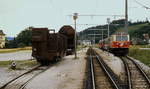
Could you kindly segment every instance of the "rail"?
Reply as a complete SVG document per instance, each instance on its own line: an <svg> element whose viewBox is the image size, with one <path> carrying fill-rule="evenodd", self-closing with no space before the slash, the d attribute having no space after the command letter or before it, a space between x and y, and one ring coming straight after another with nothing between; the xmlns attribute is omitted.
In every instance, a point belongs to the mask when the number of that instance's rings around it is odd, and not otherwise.
<svg viewBox="0 0 150 89"><path fill-rule="evenodd" d="M93 61L91 54L90 56L90 61L91 63L90 62L91 66L90 64L91 68L92 82L92 89L96 89L95 85L95 81L94 72L93 63L92 59Z"/></svg>
<svg viewBox="0 0 150 89"><path fill-rule="evenodd" d="M118 83L117 78L116 80L115 74L114 76L112 72L111 74L111 70L110 72L108 66L104 63L102 59L97 55L95 51L91 49L93 52L94 53L93 56L95 56L98 61L98 63L101 67L105 73L106 75L109 79L112 85L115 89L123 89ZM93 66L92 63L93 64L92 60L92 56L91 59L91 68L94 68L93 67ZM94 82L95 84L94 77L92 77L93 79L92 78L93 82L93 86L95 86ZM92 70L92 76L94 76L94 74L93 69ZM93 89L95 89L94 87Z"/></svg>
<svg viewBox="0 0 150 89"><path fill-rule="evenodd" d="M105 72L113 84L115 88L116 89L120 89L118 84L116 83L111 75L106 68L103 63L100 59L99 56L96 55L97 60L98 60L102 67Z"/></svg>
<svg viewBox="0 0 150 89"><path fill-rule="evenodd" d="M124 63L125 69L127 75L126 78L127 76L127 81L128 89L133 89L131 88L132 86L131 82L131 78L130 74L131 76L130 71L128 65L125 60L121 57L119 58L122 59L123 63Z"/></svg>
<svg viewBox="0 0 150 89"><path fill-rule="evenodd" d="M1 89L5 89L6 88L7 89L7 86L9 86L9 84L13 83L13 82L18 80L20 78L28 74L34 72L32 71L36 71L38 68L43 67L41 65L37 65L37 66L26 72L22 74L11 80L5 84L1 87L0 88ZM25 87L29 82L30 81L35 77L41 73L49 68L49 67L48 65L45 69L39 72L32 77L26 81L21 85L20 85L18 89L24 89Z"/></svg>
<svg viewBox="0 0 150 89"><path fill-rule="evenodd" d="M132 89L136 86L138 85L134 85L135 83L134 84L135 80L135 78L133 76L136 76L134 75L131 74L135 71L140 71L139 72L138 74L142 77L140 78L143 78L142 82L144 82L144 81L148 83L145 83L149 86L146 86L150 88L149 84L150 86L150 80L146 73L145 73L138 63L134 61L131 57L127 56L125 57L121 57L119 58L123 61L125 68L125 69L127 73L128 88L128 89ZM132 68L133 64L135 67L135 68ZM134 69L136 68L136 70ZM132 77L130 76L132 75ZM137 80L136 82L138 82ZM133 69L135 70L132 70Z"/></svg>
<svg viewBox="0 0 150 89"><path fill-rule="evenodd" d="M125 57L127 58L133 62L141 72L142 74L145 78L149 84L150 86L150 80L148 76L143 70L138 63L134 61L131 57L127 56Z"/></svg>

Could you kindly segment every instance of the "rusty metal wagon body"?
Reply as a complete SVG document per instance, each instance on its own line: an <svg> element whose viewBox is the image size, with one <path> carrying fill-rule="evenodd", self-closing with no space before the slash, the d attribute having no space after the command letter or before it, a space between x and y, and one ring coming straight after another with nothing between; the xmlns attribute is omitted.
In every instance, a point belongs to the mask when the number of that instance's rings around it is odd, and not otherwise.
<svg viewBox="0 0 150 89"><path fill-rule="evenodd" d="M42 64L48 64L52 61L58 60L57 59L62 57L66 54L67 44L67 37L62 34L57 33L53 32L55 33L50 33L48 29L49 28L33 28L32 31L32 55L35 59L36 57L36 60Z"/></svg>
<svg viewBox="0 0 150 89"><path fill-rule="evenodd" d="M67 38L67 55L72 54L74 53L75 47L75 39L74 41L75 30L69 25L64 25L64 26L60 28L59 33L65 35Z"/></svg>

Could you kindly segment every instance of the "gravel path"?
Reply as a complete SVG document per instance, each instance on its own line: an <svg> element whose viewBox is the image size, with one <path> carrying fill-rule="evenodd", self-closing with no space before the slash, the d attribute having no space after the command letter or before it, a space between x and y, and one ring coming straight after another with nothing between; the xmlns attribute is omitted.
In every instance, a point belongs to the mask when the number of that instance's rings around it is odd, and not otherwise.
<svg viewBox="0 0 150 89"><path fill-rule="evenodd" d="M32 51L31 50L27 50L25 51L21 51L9 53L1 53L0 56L0 61L4 61L13 60L20 60L31 59L31 55Z"/></svg>

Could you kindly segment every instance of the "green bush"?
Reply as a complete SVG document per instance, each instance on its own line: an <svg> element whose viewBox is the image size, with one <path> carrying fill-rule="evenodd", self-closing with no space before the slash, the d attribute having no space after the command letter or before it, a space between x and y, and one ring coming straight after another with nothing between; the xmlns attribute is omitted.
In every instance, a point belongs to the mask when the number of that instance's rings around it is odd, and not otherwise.
<svg viewBox="0 0 150 89"><path fill-rule="evenodd" d="M23 48L26 46L24 43L20 43L19 42L18 47Z"/></svg>
<svg viewBox="0 0 150 89"><path fill-rule="evenodd" d="M150 66L150 50L143 50L136 48L130 48L129 52L129 56L130 56L140 61L149 66Z"/></svg>

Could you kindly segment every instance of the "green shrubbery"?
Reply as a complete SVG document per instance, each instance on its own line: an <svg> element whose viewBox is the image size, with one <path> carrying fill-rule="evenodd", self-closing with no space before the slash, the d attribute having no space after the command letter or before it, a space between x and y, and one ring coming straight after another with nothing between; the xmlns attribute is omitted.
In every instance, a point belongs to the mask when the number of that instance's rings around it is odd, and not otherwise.
<svg viewBox="0 0 150 89"><path fill-rule="evenodd" d="M130 56L140 61L149 66L150 66L150 50L142 50L138 48L140 47L131 47L129 51L129 56Z"/></svg>
<svg viewBox="0 0 150 89"><path fill-rule="evenodd" d="M17 36L18 37L16 37L12 40L8 41L6 38L6 48L21 48L27 46L31 46L31 43L32 31L31 32L32 27L28 27L30 28L27 28L19 33Z"/></svg>

